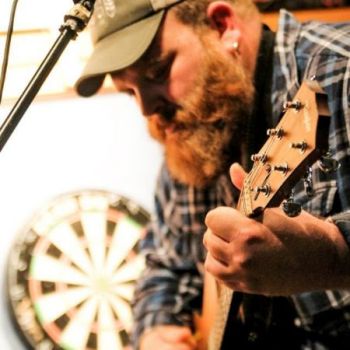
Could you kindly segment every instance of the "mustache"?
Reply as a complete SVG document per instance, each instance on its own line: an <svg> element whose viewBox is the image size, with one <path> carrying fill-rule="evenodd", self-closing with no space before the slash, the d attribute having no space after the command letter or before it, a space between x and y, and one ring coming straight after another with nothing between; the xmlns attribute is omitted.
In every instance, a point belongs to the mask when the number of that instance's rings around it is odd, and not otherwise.
<svg viewBox="0 0 350 350"><path fill-rule="evenodd" d="M172 125L174 127L175 125L177 129L189 129L187 130L195 129L199 127L203 127L205 125L213 130L222 130L226 127L227 123L227 116L222 114L218 117L207 120L203 120L199 116L194 114L190 112L184 108L177 105L168 105L170 106L165 106L150 117L150 122L154 122L158 128L163 129L168 127Z"/></svg>
<svg viewBox="0 0 350 350"><path fill-rule="evenodd" d="M165 103L159 107L155 112L155 114L151 117L156 116L160 123L168 123L174 121L176 115L181 108L180 106L172 103Z"/></svg>

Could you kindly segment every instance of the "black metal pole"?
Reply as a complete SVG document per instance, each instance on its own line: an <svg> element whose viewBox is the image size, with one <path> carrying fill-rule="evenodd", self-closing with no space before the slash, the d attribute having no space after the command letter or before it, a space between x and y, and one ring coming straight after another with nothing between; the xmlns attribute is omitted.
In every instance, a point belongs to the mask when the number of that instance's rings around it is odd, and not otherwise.
<svg viewBox="0 0 350 350"><path fill-rule="evenodd" d="M92 14L94 1L83 0L78 2L76 0L74 6L65 17L65 22L60 29L61 33L55 42L47 55L28 84L1 126L0 129L0 151L1 151L23 116L35 97L61 55L70 41L71 40L76 38L78 32L84 29L88 22Z"/></svg>

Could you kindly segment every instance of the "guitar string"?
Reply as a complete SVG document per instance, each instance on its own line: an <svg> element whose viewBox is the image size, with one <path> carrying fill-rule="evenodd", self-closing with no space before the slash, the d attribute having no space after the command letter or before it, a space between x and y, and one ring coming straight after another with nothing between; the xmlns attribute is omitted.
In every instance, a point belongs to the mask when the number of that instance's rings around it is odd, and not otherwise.
<svg viewBox="0 0 350 350"><path fill-rule="evenodd" d="M209 339L208 350L219 350L221 346L223 340L224 332L228 317L228 315L233 298L234 291L224 285L219 285L219 308L221 312L216 317L212 331ZM248 173L247 178L247 183L250 184L251 182L257 175L258 170L261 169L261 166L254 164L252 170ZM264 155L270 150L272 146L275 142L275 137L270 138L265 142L266 148L265 146ZM246 211L246 201L243 194L241 204L241 208L237 209L241 211ZM244 188L242 188L242 193L244 193ZM242 185L246 187L246 184Z"/></svg>
<svg viewBox="0 0 350 350"><path fill-rule="evenodd" d="M224 333L228 317L228 315L233 298L234 291L228 287L224 285L219 285L219 308L221 312L216 317L212 331L209 337L208 350L219 350L223 341ZM250 184L259 176L258 172L264 170L264 168L259 161L257 165L255 161L253 167L247 176L247 184ZM274 135L268 138L263 147L263 152L262 156L267 155L271 149L276 143L278 136ZM241 206L242 207L237 209L245 214L246 214L245 203L245 199L243 195L242 199ZM277 126L277 128L283 129L284 123L285 118L282 118L280 122ZM244 191L245 181L243 185L242 191ZM249 185L249 191L251 190Z"/></svg>
<svg viewBox="0 0 350 350"><path fill-rule="evenodd" d="M264 167L262 166L260 161L255 161L253 167L247 176L248 176L248 183L250 184L254 182L259 176L260 172L258 175L259 170L264 172ZM266 142L263 146L263 154L261 154L262 157L267 156L272 148L278 140L278 136L276 135L272 135L274 136L268 138ZM285 134L285 131L284 126L287 122L287 119L291 119L292 118L288 118L287 114L292 112L288 112L291 110L287 110L285 114L281 119L279 123L276 127L276 130L283 130Z"/></svg>
<svg viewBox="0 0 350 350"><path fill-rule="evenodd" d="M211 334L211 338L215 337L214 346L207 349L210 350L220 350L222 343L228 315L233 298L234 291L224 285L221 285L220 292L220 298L219 302L221 307L220 308L224 313L220 320L222 329L220 329L219 334ZM263 168L259 162L257 165L255 161L251 170L247 176L247 183L251 184L251 182L255 180L259 176L258 172L262 170ZM263 156L268 154L271 149L275 144L279 135L273 135L273 137L269 137L265 144L263 146ZM293 119L297 120L297 118L285 118L287 113L291 113L293 111L287 110L277 126L276 129L278 128L282 129L285 134L285 129L282 127L286 124L290 124L290 119L293 125ZM240 202L241 206L244 206L244 200L243 196L243 202ZM244 182L242 191L246 185L246 180ZM216 322L218 321L219 317L216 317ZM293 126L289 125L291 128ZM224 301L222 300L224 297ZM294 97L297 98L298 96ZM221 322L224 321L224 323ZM216 336L219 335L219 337Z"/></svg>

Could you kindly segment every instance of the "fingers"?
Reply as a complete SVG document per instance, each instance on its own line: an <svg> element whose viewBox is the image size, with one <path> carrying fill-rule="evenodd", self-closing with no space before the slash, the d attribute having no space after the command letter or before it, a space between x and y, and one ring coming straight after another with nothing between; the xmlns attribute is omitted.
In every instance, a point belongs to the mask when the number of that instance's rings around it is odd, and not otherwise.
<svg viewBox="0 0 350 350"><path fill-rule="evenodd" d="M230 255L230 251L229 242L225 241L221 237L217 236L214 234L209 230L207 230L204 236L203 241L204 245L206 248L208 252L212 257L212 258L216 260L225 266L229 265Z"/></svg>
<svg viewBox="0 0 350 350"><path fill-rule="evenodd" d="M223 279L227 277L230 273L229 269L228 271L228 266L212 256L212 255L209 251L208 253L205 262L205 268L206 270L217 278L222 280Z"/></svg>
<svg viewBox="0 0 350 350"><path fill-rule="evenodd" d="M231 180L235 187L240 190L242 189L246 173L239 163L233 163L231 167L230 168L230 174Z"/></svg>
<svg viewBox="0 0 350 350"><path fill-rule="evenodd" d="M175 327L171 326L171 331L164 332L160 332L162 333L162 338L168 342L185 342L189 341L189 342L193 341L193 337L192 333L190 329L186 327Z"/></svg>
<svg viewBox="0 0 350 350"><path fill-rule="evenodd" d="M210 253L208 253L205 262L205 267L206 271L215 277L215 279L223 283L228 287L236 291L249 291L249 287L244 284L244 277L240 275L239 271L234 271L231 266L225 266L217 260L212 257Z"/></svg>
<svg viewBox="0 0 350 350"><path fill-rule="evenodd" d="M223 240L227 242L231 242L231 235L233 230L236 225L235 221L240 220L239 216L236 210L232 208L228 207L218 207L208 212L206 216L205 222L206 226L210 229L212 233Z"/></svg>
<svg viewBox="0 0 350 350"><path fill-rule="evenodd" d="M242 221L247 219L234 209L229 207L219 207L208 212L205 221L208 228L205 234L204 233L203 243L212 259L215 259L220 265L227 266L229 265L232 258L234 248L232 243L235 239L236 235L239 234L240 226L243 227Z"/></svg>
<svg viewBox="0 0 350 350"><path fill-rule="evenodd" d="M258 284L255 271L256 263L255 253L259 250L262 245L265 234L264 228L261 224L250 218L246 217L233 208L227 207L219 207L210 211L207 215L206 220L206 224L208 228L204 236L203 242L208 252L205 263L205 269L216 278L231 288L238 290L250 291L255 289Z"/></svg>
<svg viewBox="0 0 350 350"><path fill-rule="evenodd" d="M140 344L141 344L140 349L143 350L152 350L156 349L167 350L192 350L196 349L197 342L191 331L188 327L184 327L172 325L161 325L148 330L142 336Z"/></svg>

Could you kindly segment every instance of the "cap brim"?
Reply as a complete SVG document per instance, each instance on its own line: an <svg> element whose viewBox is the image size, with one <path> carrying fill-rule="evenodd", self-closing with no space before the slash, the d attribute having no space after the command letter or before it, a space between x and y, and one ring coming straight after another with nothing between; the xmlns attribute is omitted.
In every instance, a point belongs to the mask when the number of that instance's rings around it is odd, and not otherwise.
<svg viewBox="0 0 350 350"><path fill-rule="evenodd" d="M81 76L75 84L75 88L79 95L86 97L90 96L97 92L102 85L106 74L128 67L140 58L147 49L152 41L158 29L165 11L163 10L151 16L145 18L118 31L107 36L96 44L90 57L83 71Z"/></svg>

